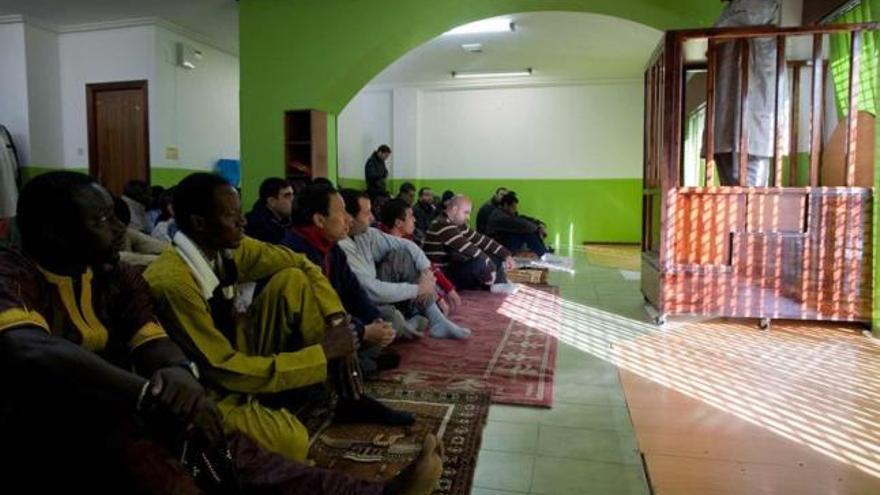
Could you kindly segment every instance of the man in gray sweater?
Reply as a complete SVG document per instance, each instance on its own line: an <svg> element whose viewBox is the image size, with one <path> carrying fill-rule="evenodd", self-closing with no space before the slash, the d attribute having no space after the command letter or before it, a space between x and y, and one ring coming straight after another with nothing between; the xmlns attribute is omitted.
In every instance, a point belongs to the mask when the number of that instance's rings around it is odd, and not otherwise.
<svg viewBox="0 0 880 495"><path fill-rule="evenodd" d="M348 238L339 242L339 246L345 251L349 265L369 297L377 306L390 305L401 307L408 313L424 315L429 321L431 337L465 339L470 336L470 330L461 327L448 320L436 304L435 278L431 270L431 263L421 249L411 241L386 234L370 226L373 222L370 199L364 192L344 188L341 192L348 212L352 217L352 223Z"/></svg>

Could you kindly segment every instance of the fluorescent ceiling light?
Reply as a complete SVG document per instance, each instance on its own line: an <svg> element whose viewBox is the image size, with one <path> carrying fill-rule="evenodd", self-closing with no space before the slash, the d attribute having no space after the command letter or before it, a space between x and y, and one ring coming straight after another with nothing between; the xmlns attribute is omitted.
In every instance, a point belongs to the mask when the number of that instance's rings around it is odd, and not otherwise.
<svg viewBox="0 0 880 495"><path fill-rule="evenodd" d="M459 26L443 34L446 35L471 34L505 32L510 32L515 30L515 25L510 19L502 18L493 18L474 22Z"/></svg>
<svg viewBox="0 0 880 495"><path fill-rule="evenodd" d="M451 74L453 78L496 78L507 77L530 76L533 72L531 68L521 70L495 71L453 71Z"/></svg>

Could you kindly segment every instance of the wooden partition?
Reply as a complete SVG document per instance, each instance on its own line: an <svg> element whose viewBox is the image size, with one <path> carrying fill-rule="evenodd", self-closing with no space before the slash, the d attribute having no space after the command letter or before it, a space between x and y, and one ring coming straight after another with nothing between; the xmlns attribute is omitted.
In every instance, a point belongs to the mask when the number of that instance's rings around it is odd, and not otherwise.
<svg viewBox="0 0 880 495"><path fill-rule="evenodd" d="M855 186L855 168L858 139L874 139L860 132L857 105L859 89L858 76L862 31L878 29L878 23L795 28L754 27L677 31L667 32L645 71L645 132L642 255L642 289L647 301L656 307L660 324L670 315L693 315L760 318L765 325L772 318L821 320L870 321L872 305L872 212L873 188ZM719 137L714 135L715 98L716 58L719 43L735 42L739 56L740 100L745 106L749 95L748 72L750 41L758 38L777 40L773 150L768 187L745 187L747 155L743 152L738 163L740 186L720 187L715 185L714 149ZM844 152L843 187L828 187L820 184L826 58L822 56L825 37L835 33L850 33L852 42ZM703 183L698 187L682 186L684 99L687 41L706 39L706 117L703 147L706 160ZM786 111L784 93L789 86L797 92L800 84L785 85L783 75L792 64L785 55L787 37L812 37L812 55L806 60L793 62L811 67L809 103L805 108L796 96ZM797 143L798 119L809 116L809 184L796 186L795 158L785 184L783 179L786 121L793 127L788 139ZM747 149L749 126L739 117L739 149ZM801 70L790 71L798 79Z"/></svg>

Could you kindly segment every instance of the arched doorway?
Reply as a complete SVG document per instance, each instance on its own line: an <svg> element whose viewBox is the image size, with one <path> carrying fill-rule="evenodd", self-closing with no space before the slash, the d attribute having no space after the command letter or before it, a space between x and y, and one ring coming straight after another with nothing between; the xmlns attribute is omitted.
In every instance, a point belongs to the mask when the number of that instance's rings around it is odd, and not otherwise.
<svg viewBox="0 0 880 495"><path fill-rule="evenodd" d="M708 25L720 9L720 3L698 0L671 1L665 0L547 0L539 2L528 0L454 1L438 3L413 2L409 0L341 2L301 2L244 0L240 8L241 80L241 143L244 175L243 188L245 204L253 200L259 183L265 177L278 174L283 164L283 112L290 109L312 108L336 115L361 88L385 67L411 49L457 25L506 13L552 10L597 13L631 20L660 29ZM329 144L328 154L335 163L336 142ZM335 119L328 122L335 132Z"/></svg>

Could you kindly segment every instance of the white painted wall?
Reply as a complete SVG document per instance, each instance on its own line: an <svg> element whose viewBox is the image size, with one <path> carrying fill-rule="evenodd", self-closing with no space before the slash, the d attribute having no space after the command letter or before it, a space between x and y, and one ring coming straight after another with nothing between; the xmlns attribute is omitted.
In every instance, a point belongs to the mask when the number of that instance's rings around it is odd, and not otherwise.
<svg viewBox="0 0 880 495"><path fill-rule="evenodd" d="M23 22L0 24L0 89L0 123L8 128L18 150L19 157L23 164L28 163L29 155L29 125L27 101L28 96L25 42L25 27Z"/></svg>
<svg viewBox="0 0 880 495"><path fill-rule="evenodd" d="M340 113L339 121L340 177L361 178L363 163L373 148L391 134L394 139L390 144L395 153L392 177L400 178L641 178L643 101L641 80L619 82L556 86L478 88L402 88L389 91L363 91Z"/></svg>
<svg viewBox="0 0 880 495"><path fill-rule="evenodd" d="M26 24L25 29L28 95L30 155L28 165L56 167L63 162L62 153L62 144L63 140L59 43L58 35L52 31Z"/></svg>
<svg viewBox="0 0 880 495"><path fill-rule="evenodd" d="M398 142L394 140L393 113L393 95L391 90L372 91L366 90L357 94L340 114L337 124L339 176L350 178L363 178L365 161L382 144L388 144L392 150L392 156L387 163L389 170L402 161L398 155Z"/></svg>
<svg viewBox="0 0 880 495"><path fill-rule="evenodd" d="M62 114L63 124L63 164L65 168L88 168L88 141L85 84L136 80L147 80L150 122L149 129L151 140L157 131L156 115L158 107L154 94L155 82L155 30L153 26L138 26L116 29L59 34ZM151 145L151 158L155 151Z"/></svg>
<svg viewBox="0 0 880 495"><path fill-rule="evenodd" d="M237 57L207 46L157 25L156 30L156 85L154 90L158 108L154 118L156 133L152 135L151 158L153 166L210 170L219 158L239 158L239 62ZM203 57L197 61L195 69L187 69L177 65L177 45L181 42L190 45L203 53ZM178 160L169 159L166 154L166 147L176 147L179 151Z"/></svg>

